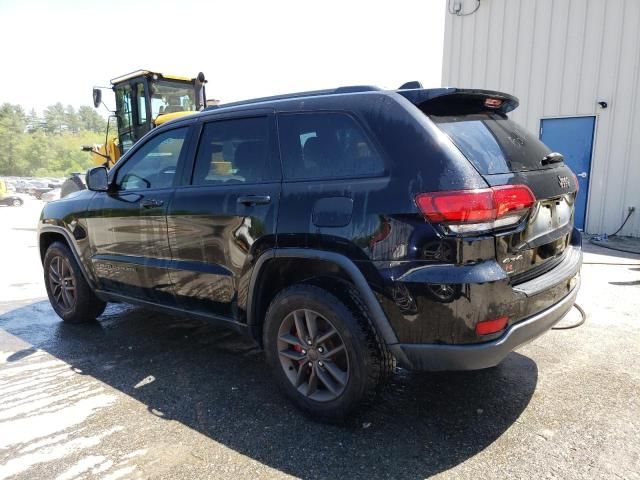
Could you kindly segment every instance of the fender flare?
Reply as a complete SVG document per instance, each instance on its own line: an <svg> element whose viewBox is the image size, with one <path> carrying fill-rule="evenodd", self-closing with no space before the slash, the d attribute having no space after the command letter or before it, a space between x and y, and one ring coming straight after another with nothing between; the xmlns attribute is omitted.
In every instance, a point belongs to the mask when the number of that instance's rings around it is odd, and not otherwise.
<svg viewBox="0 0 640 480"><path fill-rule="evenodd" d="M257 324L254 312L256 300L254 294L262 269L268 260L280 258L297 258L318 260L336 264L347 273L368 309L374 326L381 338L402 365L411 365L399 345L398 339L371 288L361 271L357 267L348 257L334 252L303 248L282 248L280 249L273 249L263 253L254 266L250 280L247 307L247 324L252 325Z"/></svg>
<svg viewBox="0 0 640 480"><path fill-rule="evenodd" d="M44 233L53 233L60 234L65 238L66 242L74 257L86 282L88 283L93 290L96 290L96 283L94 279L87 270L86 267L77 251L77 246L70 233L62 227L53 225L45 225L39 227L38 234L38 248L40 252L40 247L41 235Z"/></svg>

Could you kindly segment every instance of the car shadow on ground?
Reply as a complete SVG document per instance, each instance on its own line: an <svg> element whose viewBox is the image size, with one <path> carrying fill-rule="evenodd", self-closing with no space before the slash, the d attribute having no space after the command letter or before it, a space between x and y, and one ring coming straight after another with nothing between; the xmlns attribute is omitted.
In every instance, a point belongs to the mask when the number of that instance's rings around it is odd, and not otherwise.
<svg viewBox="0 0 640 480"><path fill-rule="evenodd" d="M46 302L37 302L0 315L0 327L34 346L13 354L8 360L19 362L39 348L68 363L76 371L95 378L145 404L150 414L179 422L261 463L297 477L324 478L340 473L344 477L370 477L423 478L447 470L480 452L501 436L518 418L529 403L536 386L538 376L537 365L528 357L513 352L498 368L474 372L450 373L415 373L399 370L373 407L358 413L341 426L318 424L301 414L274 388L262 353L253 343L229 331L210 324L120 305L110 305L98 322L76 325L62 324Z"/></svg>

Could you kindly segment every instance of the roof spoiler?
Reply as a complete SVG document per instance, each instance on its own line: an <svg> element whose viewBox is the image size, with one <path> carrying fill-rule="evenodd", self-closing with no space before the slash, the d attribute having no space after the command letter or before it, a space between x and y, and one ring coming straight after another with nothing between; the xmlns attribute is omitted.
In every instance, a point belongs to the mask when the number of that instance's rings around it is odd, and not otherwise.
<svg viewBox="0 0 640 480"><path fill-rule="evenodd" d="M437 89L418 89L398 90L397 93L405 97L425 113L438 115L476 113L490 111L495 111L505 114L517 108L519 101L516 97L502 92L487 90L451 88L439 88Z"/></svg>

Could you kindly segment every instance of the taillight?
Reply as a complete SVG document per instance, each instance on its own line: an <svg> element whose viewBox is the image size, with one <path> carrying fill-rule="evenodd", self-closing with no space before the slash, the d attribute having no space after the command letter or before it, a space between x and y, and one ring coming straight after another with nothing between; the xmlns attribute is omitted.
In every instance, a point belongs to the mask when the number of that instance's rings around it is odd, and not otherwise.
<svg viewBox="0 0 640 480"><path fill-rule="evenodd" d="M480 232L514 225L520 222L535 202L535 196L526 185L506 185L482 189L435 192L418 194L416 198L416 204L426 219L433 223L441 224L451 232L458 233Z"/></svg>

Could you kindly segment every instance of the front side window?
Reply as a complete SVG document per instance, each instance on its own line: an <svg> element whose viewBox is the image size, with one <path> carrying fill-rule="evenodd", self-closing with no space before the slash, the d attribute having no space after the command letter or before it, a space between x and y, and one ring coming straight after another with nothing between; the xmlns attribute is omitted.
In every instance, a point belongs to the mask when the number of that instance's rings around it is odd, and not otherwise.
<svg viewBox="0 0 640 480"><path fill-rule="evenodd" d="M183 150L188 130L188 126L161 133L148 141L129 158L123 166L118 169L116 177L116 184L121 191L163 188L167 188L172 186L180 156Z"/></svg>
<svg viewBox="0 0 640 480"><path fill-rule="evenodd" d="M343 178L381 175L384 171L384 162L358 123L350 116L344 113L321 112L317 113L280 114L278 122L282 157L285 179Z"/></svg>
<svg viewBox="0 0 640 480"><path fill-rule="evenodd" d="M268 171L269 156L269 123L267 116L217 121L205 124L202 133L195 164L192 185L208 185L238 183L258 183L273 177Z"/></svg>

